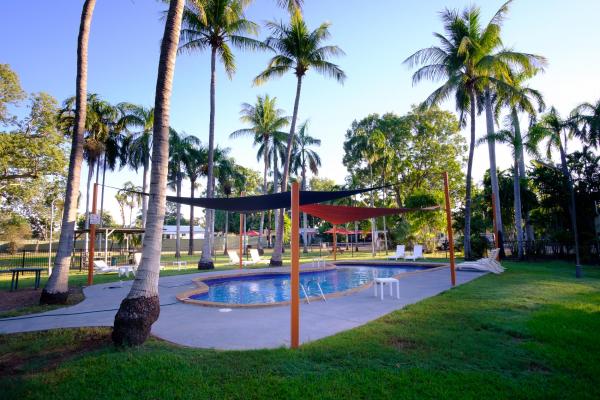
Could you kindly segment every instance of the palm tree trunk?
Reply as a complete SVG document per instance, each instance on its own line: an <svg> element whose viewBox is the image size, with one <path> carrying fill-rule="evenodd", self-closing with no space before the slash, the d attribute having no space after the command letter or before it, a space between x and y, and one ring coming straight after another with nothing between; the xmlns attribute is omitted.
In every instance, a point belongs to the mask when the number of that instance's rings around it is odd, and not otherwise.
<svg viewBox="0 0 600 400"><path fill-rule="evenodd" d="M279 181L278 160L277 151L274 146L273 155L273 163L274 167L273 180L274 181L273 190L274 194L279 192ZM277 228L279 223L277 211L274 211L273 219L274 227L275 232L277 232ZM275 247L275 243L273 243L273 248Z"/></svg>
<svg viewBox="0 0 600 400"><path fill-rule="evenodd" d="M465 198L465 212L464 241L464 256L465 260L471 259L471 209L472 169L475 145L476 115L476 111L475 107L476 101L474 89L471 89L469 93L470 101L470 135L469 152L467 164L466 189ZM453 242L448 244L452 246Z"/></svg>
<svg viewBox="0 0 600 400"><path fill-rule="evenodd" d="M303 253L308 253L308 248L307 244L308 240L308 236L307 232L308 222L307 214L303 211L303 245L304 243L303 249ZM306 167L304 162L303 161L302 170L302 179L301 190L304 191L306 190Z"/></svg>
<svg viewBox="0 0 600 400"><path fill-rule="evenodd" d="M104 199L105 185L106 167L107 163L106 159L106 155L105 154L103 161L102 183L101 194L101 198L100 215L102 216L104 213ZM100 226L104 226L101 218L100 225Z"/></svg>
<svg viewBox="0 0 600 400"><path fill-rule="evenodd" d="M84 224L85 229L89 229L89 214L90 212L89 207L91 191L91 184L93 179L94 171L94 161L90 160L88 164L88 173L86 189L86 197L85 226Z"/></svg>
<svg viewBox="0 0 600 400"><path fill-rule="evenodd" d="M63 214L60 237L56 255L54 262L54 267L46 285L42 291L40 299L41 304L65 304L68 297L68 278L74 239L74 234L77 212L77 203L79 192L81 168L83 157L84 134L87 109L87 66L89 33L96 0L86 0L82 9L78 39L77 56L76 99L75 126L70 153L69 167L63 209Z"/></svg>
<svg viewBox="0 0 600 400"><path fill-rule="evenodd" d="M282 192L287 191L287 183L288 179L292 148L294 138L297 119L302 82L302 76L297 76L297 86L293 112L289 136L287 142L286 156L284 162L283 175L281 185ZM284 217L285 209L281 209L278 214L277 219L275 245L270 262L270 265L275 266L282 266L282 251L284 227Z"/></svg>
<svg viewBox="0 0 600 400"><path fill-rule="evenodd" d="M175 257L180 259L181 253L180 255L181 247L180 231L181 215L181 204L177 202L176 209L177 214L176 217L176 244ZM178 198L181 197L181 189L182 181L181 172L178 171L176 175L176 195Z"/></svg>
<svg viewBox="0 0 600 400"><path fill-rule="evenodd" d="M265 148L264 157L263 185L263 194L266 195L268 190L268 183L267 179L268 169L268 149ZM262 251L263 246L262 245L262 240L264 225L265 211L261 212L259 230L258 242L258 246L259 252Z"/></svg>
<svg viewBox="0 0 600 400"><path fill-rule="evenodd" d="M386 218L387 217L383 216L383 226L384 236L385 254L388 255L388 239L386 222ZM385 186L386 184L386 180L385 171L382 177L383 179L383 185L384 187L382 191L383 195L383 197L384 207L386 207L386 190ZM385 168L384 166L384 172L385 170L386 166Z"/></svg>
<svg viewBox="0 0 600 400"><path fill-rule="evenodd" d="M576 201L574 188L572 179L567 164L566 153L561 142L559 146L560 155L561 159L561 166L562 172L567 182L569 193L570 191L570 201L571 205L570 210L571 218L571 222L573 233L575 250L576 262L576 278L582 278L582 272L580 262L579 244L579 240L577 228L577 224Z"/></svg>
<svg viewBox="0 0 600 400"><path fill-rule="evenodd" d="M224 255L227 255L228 249L228 238L229 218L229 212L227 211L225 211L225 216L224 239Z"/></svg>
<svg viewBox="0 0 600 400"><path fill-rule="evenodd" d="M169 113L173 77L185 0L171 0L167 16L161 48L155 99L155 111L154 140L152 158L152 169L147 223L143 246L141 262L131 289L127 297L121 304L115 318L112 340L120 345L138 345L144 342L149 335L152 324L158 319L160 308L158 293L158 285L163 227L165 211L168 163Z"/></svg>
<svg viewBox="0 0 600 400"><path fill-rule="evenodd" d="M215 108L216 69L216 48L212 46L211 53L211 69L210 92L210 106L209 129L208 163L207 174L207 198L213 198L213 189L214 151ZM214 269L214 264L212 259L211 248L214 210L206 209L205 234L201 258L198 263L198 269Z"/></svg>
<svg viewBox="0 0 600 400"><path fill-rule="evenodd" d="M371 226L371 240L372 256L375 257L376 255L375 239L376 227L375 222L375 218L371 218L370 220ZM373 175L372 166L369 162L370 179L371 187L373 187ZM370 191L370 205L372 209L374 206L374 195L373 191Z"/></svg>
<svg viewBox="0 0 600 400"><path fill-rule="evenodd" d="M500 249L500 257L504 257L503 234L503 227L501 215L501 206L499 194L499 187L496 163L495 142L491 137L494 132L494 125L491 94L489 87L485 92L485 101L486 121L487 133L490 140L487 141L488 145L490 165L490 177L491 181L492 195L494 198L494 216L496 223L498 245Z"/></svg>
<svg viewBox="0 0 600 400"><path fill-rule="evenodd" d="M194 253L194 206L190 206L190 216L189 220L190 220L189 232L188 255L193 255ZM190 196L193 200L194 198L194 192L195 180L190 180Z"/></svg>
<svg viewBox="0 0 600 400"><path fill-rule="evenodd" d="M515 159L514 164L513 178L514 194L514 204L515 222L517 238L518 254L519 260L523 259L524 255L523 242L522 208L521 204L520 179L518 171L518 159Z"/></svg>
<svg viewBox="0 0 600 400"><path fill-rule="evenodd" d="M147 157L144 161L143 170L143 181L142 190L144 193L148 193L148 185L150 169L149 166L149 160ZM144 195L142 197L142 228L145 228L146 224L147 217L148 203L148 196Z"/></svg>
<svg viewBox="0 0 600 400"><path fill-rule="evenodd" d="M517 112L514 108L511 112L513 123L515 137L515 141L521 144L517 154L518 161L519 177L520 181L525 181L527 177L526 176L526 172L524 156L524 152L523 141L520 129L520 125ZM525 217L525 240L530 241L534 241L534 233L533 226L530 219L530 213L529 209L525 206L521 205L522 213Z"/></svg>

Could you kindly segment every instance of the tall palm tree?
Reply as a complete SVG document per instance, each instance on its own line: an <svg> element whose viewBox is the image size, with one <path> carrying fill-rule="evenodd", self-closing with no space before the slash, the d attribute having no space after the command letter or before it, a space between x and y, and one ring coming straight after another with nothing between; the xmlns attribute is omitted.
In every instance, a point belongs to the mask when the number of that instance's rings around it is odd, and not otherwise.
<svg viewBox="0 0 600 400"><path fill-rule="evenodd" d="M258 145L259 147L257 158L262 158L263 164L263 194L267 194L267 177L271 164L271 159L274 154L271 151L272 146L281 142L283 137L287 138L287 134L280 130L289 124L289 118L284 116L284 110L276 108L276 98L272 98L268 95L262 96L259 95L254 105L246 103L242 104L240 121L249 124L250 128L239 129L230 134L230 138L236 138L249 136L254 139L254 146ZM262 235L264 227L264 212L261 212L260 224L258 240L258 248L262 249Z"/></svg>
<svg viewBox="0 0 600 400"><path fill-rule="evenodd" d="M182 43L178 51L191 53L206 49L210 49L211 58L210 103L207 181L212 182L213 178L215 115L216 67L217 55L222 62L227 74L231 78L235 72L236 66L234 57L230 45L242 49L258 50L264 47L263 43L244 35L256 35L259 29L258 25L246 19L244 12L250 1L244 0L201 0L188 2L183 13ZM199 268L206 269L214 268L211 254L210 241L205 239L201 258L198 264ZM207 237L214 228L214 210L207 210L206 216L205 237ZM213 186L209 184L207 188L207 197L213 197Z"/></svg>
<svg viewBox="0 0 600 400"><path fill-rule="evenodd" d="M521 260L524 256L524 249L523 242L524 240L523 229L521 195L521 188L520 163L523 157L524 150L534 157L538 157L537 144L537 138L531 138L528 134L522 135L518 127L514 122L513 115L508 115L508 124L513 129L500 130L487 135L479 140L479 143L489 142L490 140L507 145L511 148L513 159L513 180L514 202L514 216L516 232L518 256Z"/></svg>
<svg viewBox="0 0 600 400"><path fill-rule="evenodd" d="M295 139L292 160L292 165L291 169L297 174L299 170L301 173L301 190L307 190L307 170L309 169L314 175L318 175L318 170L321 165L321 161L320 157L316 151L310 148L312 145L317 147L321 145L321 140L313 137L308 134L308 119L299 128ZM308 237L307 233L308 221L307 214L303 212L303 244L304 242L303 252L308 253L307 241Z"/></svg>
<svg viewBox="0 0 600 400"><path fill-rule="evenodd" d="M542 94L538 91L523 84L527 81L533 75L521 72L511 75L512 85L510 92L502 90L498 91L495 107L496 120L504 107L508 108L509 114L507 117L514 138L507 141L517 146L513 147L518 167L518 175L521 182L526 180L526 172L524 154L524 147L528 142L527 138L522 137L519 118L519 113L525 113L529 116L530 124L535 121L538 112L542 112L545 108L545 103ZM533 227L531 223L528 209L522 209L519 206L519 210L515 208L515 216L525 214L526 240L530 241L534 240ZM521 197L519 184L515 193L515 204L521 204L520 197Z"/></svg>
<svg viewBox="0 0 600 400"><path fill-rule="evenodd" d="M168 163L169 121L170 99L182 17L185 0L171 0L165 24L165 28L161 46L155 97L155 122L153 132L153 144L151 177L148 210L141 262L136 274L136 278L128 295L122 302L115 318L112 338L115 343L121 345L138 345L144 342L149 335L152 324L158 319L160 308L158 293L158 284L163 226L165 210Z"/></svg>
<svg viewBox="0 0 600 400"><path fill-rule="evenodd" d="M187 147L186 151L187 153L183 159L183 169L186 176L190 182L190 196L193 200L195 196L195 190L198 184L198 179L202 176L206 175L207 163L207 153L206 148L199 143L194 143ZM194 206L190 206L190 216L188 255L194 255L194 222L195 218L194 213Z"/></svg>
<svg viewBox="0 0 600 400"><path fill-rule="evenodd" d="M194 145L199 145L200 143L198 138L184 134L180 134L171 128L169 139L169 162L168 166L170 187L176 189L176 196L179 197L181 196L182 183L184 178L184 170L187 159L191 154L188 150ZM176 208L177 212L176 219L176 242L175 257L179 258L181 255L180 224L181 218L181 204L177 203ZM190 221L192 227L194 222Z"/></svg>
<svg viewBox="0 0 600 400"><path fill-rule="evenodd" d="M582 141L595 148L600 147L600 99L594 103L584 103L578 106L572 113L578 129L574 132Z"/></svg>
<svg viewBox="0 0 600 400"><path fill-rule="evenodd" d="M143 175L142 192L148 193L149 176L152 147L152 135L154 124L154 108L149 108L129 103L119 103L118 107L122 115L119 123L131 133L124 138L122 149L122 158L127 165L137 172L141 166ZM145 228L147 216L147 211L148 197L144 196L142 200L142 228Z"/></svg>
<svg viewBox="0 0 600 400"><path fill-rule="evenodd" d="M77 54L76 100L74 129L72 140L66 189L63 208L63 217L60 237L52 273L46 285L42 291L40 299L40 304L62 304L66 303L69 291L68 286L68 280L77 210L77 202L79 194L80 177L83 154L84 137L87 107L87 73L89 33L96 0L86 0L83 5L78 36Z"/></svg>
<svg viewBox="0 0 600 400"><path fill-rule="evenodd" d="M558 150L561 162L560 167L570 194L570 200L571 204L570 209L571 222L575 247L576 263L576 278L582 277L582 272L580 263L579 242L577 227L575 194L572 177L567 164L567 147L568 139L576 130L576 120L569 118L563 120L553 106L548 113L542 116L541 120L530 129L531 134L535 141L539 142L545 139L547 144L546 151L549 160L553 149Z"/></svg>
<svg viewBox="0 0 600 400"><path fill-rule="evenodd" d="M323 42L330 38L329 23L323 23L313 31L309 30L300 12L296 10L291 16L291 20L287 25L282 22L268 22L267 26L271 31L271 35L265 40L265 44L277 53L270 61L266 69L253 80L256 85L261 84L272 78L281 76L292 71L296 76L297 82L293 113L291 121L286 154L283 165L283 174L281 182L281 190L285 192L287 188L293 142L296 129L302 81L308 70L312 68L321 74L333 78L342 84L346 77L344 71L328 60L333 56L344 55L343 51L338 46L328 45L323 45ZM283 224L284 216L284 210L279 210L275 246L270 263L276 266L282 265Z"/></svg>
<svg viewBox="0 0 600 400"><path fill-rule="evenodd" d="M362 160L366 161L370 182L370 187L374 186L373 166L380 160L381 156L380 149L384 146L385 136L380 130L369 127L357 129L355 134L346 142L345 147L353 149L360 154ZM370 218L371 228L371 246L372 256L376 256L376 227L375 218ZM371 190L370 197L370 206L374 208L374 194Z"/></svg>
<svg viewBox="0 0 600 400"><path fill-rule="evenodd" d="M470 258L472 168L475 144L476 116L479 96L485 104L488 133L493 132L493 115L490 108L492 89L502 88L506 91L510 90L510 67L518 67L522 70L532 71L534 67L533 60L544 61L540 57L504 50L500 36L500 26L508 10L509 1L502 6L486 26L482 28L480 21L480 11L478 7L470 7L460 13L456 10L445 9L441 14L445 34L434 33L435 37L440 41L440 45L419 50L404 61L411 67L422 65L413 75L413 85L425 79L446 81L424 101L423 106L439 105L453 95L461 126L466 125L465 114L470 113L470 142L467 166L465 206L464 251L466 259ZM495 216L501 227L500 210L495 160L495 148L491 140L489 146L493 193L497 200Z"/></svg>

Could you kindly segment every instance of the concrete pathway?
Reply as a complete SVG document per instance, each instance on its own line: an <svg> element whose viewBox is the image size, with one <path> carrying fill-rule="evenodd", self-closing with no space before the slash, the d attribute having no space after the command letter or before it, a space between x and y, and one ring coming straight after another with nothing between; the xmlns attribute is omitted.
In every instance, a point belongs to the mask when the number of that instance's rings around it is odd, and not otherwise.
<svg viewBox="0 0 600 400"><path fill-rule="evenodd" d="M180 303L175 299L176 294L195 287L191 280L202 274L190 274L160 278L159 293L162 307L159 320L152 326L152 333L158 337L184 346L221 349L253 349L289 346L290 320L289 306L282 306L246 309L234 308L229 312L221 312L219 308ZM404 276L400 281L401 299L390 298L386 287L386 296L383 301L373 296L373 288L368 288L353 294L323 301L314 301L309 304L302 303L300 313L300 335L302 343L319 339L366 323L407 305L438 294L450 288L448 267ZM112 326L116 312L121 301L129 292L132 282L95 285L84 289L85 300L76 305L44 313L12 318L0 319L0 333L12 333L72 327L97 326ZM483 275L475 272L457 271L457 284L462 284ZM201 273L205 276L211 274L240 273L236 270ZM261 271L255 269L247 272Z"/></svg>

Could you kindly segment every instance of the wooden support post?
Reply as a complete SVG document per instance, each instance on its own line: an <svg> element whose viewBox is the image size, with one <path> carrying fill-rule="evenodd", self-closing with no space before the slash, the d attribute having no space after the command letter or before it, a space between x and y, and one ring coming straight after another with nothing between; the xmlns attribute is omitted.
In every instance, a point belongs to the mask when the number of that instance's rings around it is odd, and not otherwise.
<svg viewBox="0 0 600 400"><path fill-rule="evenodd" d="M451 280L452 286L456 286L455 260L454 249L454 245L452 225L451 208L449 192L448 173L444 172L443 176L444 180L444 188L446 208L447 232L449 247L450 260Z"/></svg>
<svg viewBox="0 0 600 400"><path fill-rule="evenodd" d="M299 305L300 301L299 296L299 249L300 245L299 240L299 220L300 216L299 197L299 186L298 182L292 182L291 205L291 280L290 278L291 289L291 347L296 349L299 345Z"/></svg>
<svg viewBox="0 0 600 400"><path fill-rule="evenodd" d="M89 223L90 230L89 241L89 251L88 258L89 256L88 273L88 286L93 284L94 255L95 251L96 223ZM94 182L93 191L92 210L92 214L96 214L97 210L97 194L98 184Z"/></svg>

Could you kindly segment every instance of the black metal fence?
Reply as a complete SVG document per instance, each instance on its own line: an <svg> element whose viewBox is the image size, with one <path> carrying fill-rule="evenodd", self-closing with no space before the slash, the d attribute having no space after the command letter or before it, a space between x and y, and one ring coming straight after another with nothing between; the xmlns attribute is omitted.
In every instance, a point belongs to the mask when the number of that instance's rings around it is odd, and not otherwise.
<svg viewBox="0 0 600 400"><path fill-rule="evenodd" d="M564 242L545 240L535 240L523 242L524 259L532 261L548 259L575 260L575 247L573 242ZM582 263L590 264L600 264L600 246L597 241L582 242L579 248ZM504 241L504 251L507 259L518 259L518 245L516 241Z"/></svg>
<svg viewBox="0 0 600 400"><path fill-rule="evenodd" d="M38 251L22 250L14 253L0 251L0 271L15 268L46 268L53 265L56 253L53 249L52 253L45 251ZM123 265L133 263L133 255L135 250L131 249L113 249L108 251L105 256L104 251L96 252L95 259L106 259L108 265ZM87 268L88 253L83 249L75 249L72 254L70 270L76 270L81 271Z"/></svg>

